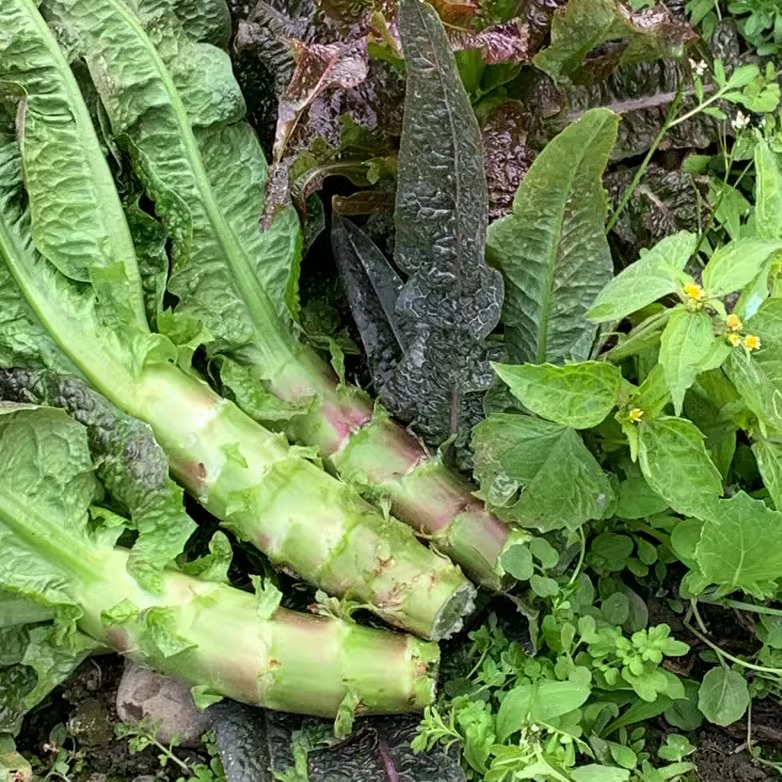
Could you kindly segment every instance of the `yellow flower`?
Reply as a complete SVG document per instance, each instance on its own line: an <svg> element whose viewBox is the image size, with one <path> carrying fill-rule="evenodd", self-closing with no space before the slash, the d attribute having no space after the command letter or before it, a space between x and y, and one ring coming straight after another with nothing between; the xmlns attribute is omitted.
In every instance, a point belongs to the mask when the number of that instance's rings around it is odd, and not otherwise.
<svg viewBox="0 0 782 782"><path fill-rule="evenodd" d="M730 331L737 331L741 329L743 324L738 316L734 314L727 315L726 324Z"/></svg>
<svg viewBox="0 0 782 782"><path fill-rule="evenodd" d="M728 333L727 338L728 342L734 347L738 347L742 342L741 336L737 333Z"/></svg>
<svg viewBox="0 0 782 782"><path fill-rule="evenodd" d="M636 407L629 411L629 417L630 421L634 424L638 424L642 420L644 413L642 409Z"/></svg>
<svg viewBox="0 0 782 782"><path fill-rule="evenodd" d="M705 295L703 289L698 283L691 282L684 285L683 291L687 297L695 301L701 301Z"/></svg>
<svg viewBox="0 0 782 782"><path fill-rule="evenodd" d="M755 335L749 334L744 338L743 344L746 348L751 351L757 350L761 347L761 343L760 338Z"/></svg>

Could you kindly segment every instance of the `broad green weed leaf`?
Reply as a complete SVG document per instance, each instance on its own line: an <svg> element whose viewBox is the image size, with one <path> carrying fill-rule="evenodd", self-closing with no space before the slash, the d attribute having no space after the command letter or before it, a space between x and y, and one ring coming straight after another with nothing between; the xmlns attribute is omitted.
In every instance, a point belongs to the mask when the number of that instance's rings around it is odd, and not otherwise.
<svg viewBox="0 0 782 782"><path fill-rule="evenodd" d="M573 710L584 704L591 693L591 688L583 682L565 681L560 682L544 681L538 686L536 695L533 699L531 712L533 719L548 722Z"/></svg>
<svg viewBox="0 0 782 782"><path fill-rule="evenodd" d="M525 546L513 546L504 552L501 558L501 564L504 570L514 578L519 581L528 581L534 572L534 565L531 552L529 548Z"/></svg>
<svg viewBox="0 0 782 782"><path fill-rule="evenodd" d="M567 365L560 367L549 364L537 365L533 364L511 365L493 364L494 371L508 386L513 394L530 411L548 420L577 429L586 429L599 425L607 416L616 403L622 380L620 370L611 364L593 361Z"/></svg>
<svg viewBox="0 0 782 782"><path fill-rule="evenodd" d="M512 214L493 223L489 228L487 254L489 262L502 270L507 285L503 319L509 352L513 361L530 363L577 361L588 359L596 329L584 317L584 313L602 287L610 280L613 266L605 232L607 204L601 178L616 137L618 116L608 110L597 109L587 113L546 145L526 175L515 196Z"/></svg>
<svg viewBox="0 0 782 782"><path fill-rule="evenodd" d="M628 558L632 555L634 546L632 539L625 535L603 532L592 541L589 553L590 559L600 570L621 571L626 567Z"/></svg>
<svg viewBox="0 0 782 782"><path fill-rule="evenodd" d="M782 442L775 439L769 439L761 438L752 443L752 450L765 486L777 510L782 510Z"/></svg>
<svg viewBox="0 0 782 782"><path fill-rule="evenodd" d="M596 764L588 764L575 768L570 775L574 782L626 782L630 777L630 771L620 768Z"/></svg>
<svg viewBox="0 0 782 782"><path fill-rule="evenodd" d="M685 394L692 384L716 340L713 330L711 317L703 311L691 311L679 307L672 314L662 334L659 356L659 361L664 370L667 384L670 390L676 415L681 414Z"/></svg>
<svg viewBox="0 0 782 782"><path fill-rule="evenodd" d="M760 367L767 378L777 387L782 388L782 298L772 297L764 301L752 318L745 323L745 330L759 337L761 344L761 349L751 354L751 360Z"/></svg>
<svg viewBox="0 0 782 782"><path fill-rule="evenodd" d="M628 620L630 608L629 603L629 598L624 594L620 592L615 592L604 600L601 605L601 613L606 622L612 625L621 626Z"/></svg>
<svg viewBox="0 0 782 782"><path fill-rule="evenodd" d="M650 487L643 476L639 472L628 477L619 484L618 491L618 502L614 513L617 517L627 519L642 519L664 511L668 508L668 503Z"/></svg>
<svg viewBox="0 0 782 782"><path fill-rule="evenodd" d="M761 428L765 433L769 428L773 432L782 432L782 377L771 377L766 367L773 372L777 370L777 359L774 355L766 365L757 357L740 348L735 348L730 354L725 364L725 372L738 391L742 401L758 418Z"/></svg>
<svg viewBox="0 0 782 782"><path fill-rule="evenodd" d="M618 320L654 302L658 299L677 290L680 286L681 274L687 262L695 251L697 243L697 235L683 231L665 238L652 248L643 252L637 261L625 269L605 286L597 297L587 315L588 319L598 322Z"/></svg>
<svg viewBox="0 0 782 782"><path fill-rule="evenodd" d="M642 423L639 427L639 464L647 482L676 512L704 519L711 518L716 508L718 499L722 492L722 478L707 453L700 430L687 420L673 417L663 417Z"/></svg>
<svg viewBox="0 0 782 782"><path fill-rule="evenodd" d="M607 477L576 431L557 424L522 415L496 414L478 424L473 431L474 462L484 498L491 504L497 506L500 514L523 525L546 531L564 528L575 529L588 520L602 518L613 502L613 491Z"/></svg>
<svg viewBox="0 0 782 782"><path fill-rule="evenodd" d="M775 649L782 649L782 616L776 615L768 615L760 614L759 617L761 624L759 635L759 639L765 644Z"/></svg>
<svg viewBox="0 0 782 782"><path fill-rule="evenodd" d="M699 684L693 681L684 681L685 698L674 701L665 711L665 719L671 725L684 731L694 731L702 725L704 718L697 705L698 698Z"/></svg>
<svg viewBox="0 0 782 782"><path fill-rule="evenodd" d="M692 569L697 568L696 555L697 546L700 540L701 533L705 522L697 519L684 519L675 526L671 535L671 545L678 559Z"/></svg>
<svg viewBox="0 0 782 782"><path fill-rule="evenodd" d="M708 721L716 725L727 726L741 719L749 706L750 700L746 679L738 673L723 666L719 666L706 673L700 686L698 704L699 708Z"/></svg>
<svg viewBox="0 0 782 782"><path fill-rule="evenodd" d="M557 581L551 578L541 576L536 574L530 577L530 586L533 592L540 597L546 598L551 597L559 593L560 587Z"/></svg>
<svg viewBox="0 0 782 782"><path fill-rule="evenodd" d="M538 721L549 722L583 705L591 694L591 688L586 684L568 681L544 681L539 684L526 684L515 687L504 698L498 711L496 723L498 740L503 741L530 722Z"/></svg>
<svg viewBox="0 0 782 782"><path fill-rule="evenodd" d="M707 292L714 296L720 296L742 289L764 272L768 273L768 262L773 253L782 249L782 241L776 241L753 238L746 238L733 241L715 251L703 271L703 285Z"/></svg>
<svg viewBox="0 0 782 782"><path fill-rule="evenodd" d="M704 523L696 550L695 557L701 572L708 581L730 591L740 589L755 595L773 595L777 589L768 586L782 577L782 513L772 510L762 501L751 498L743 491L728 500L720 500L715 514Z"/></svg>
<svg viewBox="0 0 782 782"><path fill-rule="evenodd" d="M541 565L544 569L550 569L556 566L560 557L559 552L544 538L533 538L530 542L529 546L530 550L534 557L540 561Z"/></svg>
<svg viewBox="0 0 782 782"><path fill-rule="evenodd" d="M660 415L671 399L671 393L668 386L664 368L658 363L652 369L640 385L636 402L637 406L642 409L645 420L649 420Z"/></svg>

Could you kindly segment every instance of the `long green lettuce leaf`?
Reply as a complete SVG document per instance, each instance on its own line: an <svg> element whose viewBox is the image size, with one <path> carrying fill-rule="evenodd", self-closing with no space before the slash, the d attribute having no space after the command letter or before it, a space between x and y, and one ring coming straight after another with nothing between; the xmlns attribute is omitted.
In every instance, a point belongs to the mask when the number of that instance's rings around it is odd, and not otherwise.
<svg viewBox="0 0 782 782"><path fill-rule="evenodd" d="M23 165L16 142L9 134L0 134L0 254L4 261L0 274L3 278L2 297L5 304L1 318L5 327L0 332L0 354L4 366L42 366L68 372L80 372L96 380L99 388L131 383L134 347L148 335L132 323L122 323L124 329L116 330L122 311L112 308L109 300L99 301L91 286L73 282L63 275L39 253L31 237L30 211L24 208L26 195L20 181ZM27 152L35 149L28 143Z"/></svg>
<svg viewBox="0 0 782 782"><path fill-rule="evenodd" d="M140 324L145 323L140 298L140 285L133 244L113 181L77 83L53 36L49 33L32 0L15 0L1 4L0 24L8 33L0 41L0 74L19 91L20 100L17 121L21 129L20 137L33 226L33 239L39 249L68 280L91 282L95 269L111 269L120 265L131 284L125 292Z"/></svg>
<svg viewBox="0 0 782 782"><path fill-rule="evenodd" d="M182 300L177 313L201 319L214 339L210 346L215 352L260 351L268 371L287 358L290 341L282 331L280 320L294 304L301 239L293 210L282 212L269 232L257 230L267 166L253 129L243 121L245 106L226 54L212 46L194 42L177 29L173 15L158 16L163 2L124 3L120 0L50 0L41 5L49 21L76 34L79 53L84 56L118 141L130 152L173 242L173 271L168 287Z"/></svg>
<svg viewBox="0 0 782 782"><path fill-rule="evenodd" d="M508 288L503 312L508 348L512 358L519 363L560 363L586 360L589 356L596 330L584 317L588 308L612 276L613 265L605 233L607 202L602 183L602 175L615 140L619 117L608 110L595 109L551 140L536 159L516 193L511 214L493 223L488 233L487 258L502 271Z"/></svg>

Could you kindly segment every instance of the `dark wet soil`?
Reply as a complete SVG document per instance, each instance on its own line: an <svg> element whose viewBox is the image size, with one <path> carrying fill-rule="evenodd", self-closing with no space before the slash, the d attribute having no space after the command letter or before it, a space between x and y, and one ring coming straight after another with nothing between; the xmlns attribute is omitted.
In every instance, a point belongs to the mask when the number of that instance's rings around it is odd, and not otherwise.
<svg viewBox="0 0 782 782"><path fill-rule="evenodd" d="M715 728L709 728L700 732L696 742L698 749L695 755L698 777L701 782L778 782L782 775L772 768L762 765L753 759L743 746L745 741L732 739L728 734Z"/></svg>
<svg viewBox="0 0 782 782"><path fill-rule="evenodd" d="M123 669L123 661L115 655L88 659L67 683L58 689L27 717L17 738L17 748L32 764L35 773L45 777L52 767L57 754L51 747L50 732L58 725L64 725L67 738L64 743L65 756L69 766L68 779L72 782L130 782L134 780L150 782L153 777L159 780L172 780L180 776L181 771L171 765L162 770L158 751L152 748L134 754L130 752L127 739L115 736L115 725L119 722L115 708L116 691ZM198 753L186 750L177 750L179 756L188 761L196 760L203 762L204 758Z"/></svg>

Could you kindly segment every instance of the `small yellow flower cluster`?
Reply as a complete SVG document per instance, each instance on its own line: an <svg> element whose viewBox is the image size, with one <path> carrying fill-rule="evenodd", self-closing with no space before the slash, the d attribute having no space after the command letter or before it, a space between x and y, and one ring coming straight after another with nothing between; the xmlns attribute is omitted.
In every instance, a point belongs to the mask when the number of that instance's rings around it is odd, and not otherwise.
<svg viewBox="0 0 782 782"><path fill-rule="evenodd" d="M643 417L644 413L642 409L635 407L630 410L628 414L631 423L636 424L640 423Z"/></svg>
<svg viewBox="0 0 782 782"><path fill-rule="evenodd" d="M730 345L734 347L742 346L751 351L755 351L761 347L761 342L758 336L751 334L743 336L739 333L743 326L743 323L737 315L732 313L727 316L725 323L728 330L727 339Z"/></svg>
<svg viewBox="0 0 782 782"><path fill-rule="evenodd" d="M749 334L745 336L743 343L745 348L751 351L757 350L761 347L761 343L760 338L755 335Z"/></svg>
<svg viewBox="0 0 782 782"><path fill-rule="evenodd" d="M684 285L683 290L684 294L690 299L697 302L703 301L704 295L704 291L701 285L694 282L691 282Z"/></svg>
<svg viewBox="0 0 782 782"><path fill-rule="evenodd" d="M727 316L726 321L726 325L728 329L732 332L738 331L742 328L743 324L739 317L736 314L732 313Z"/></svg>

